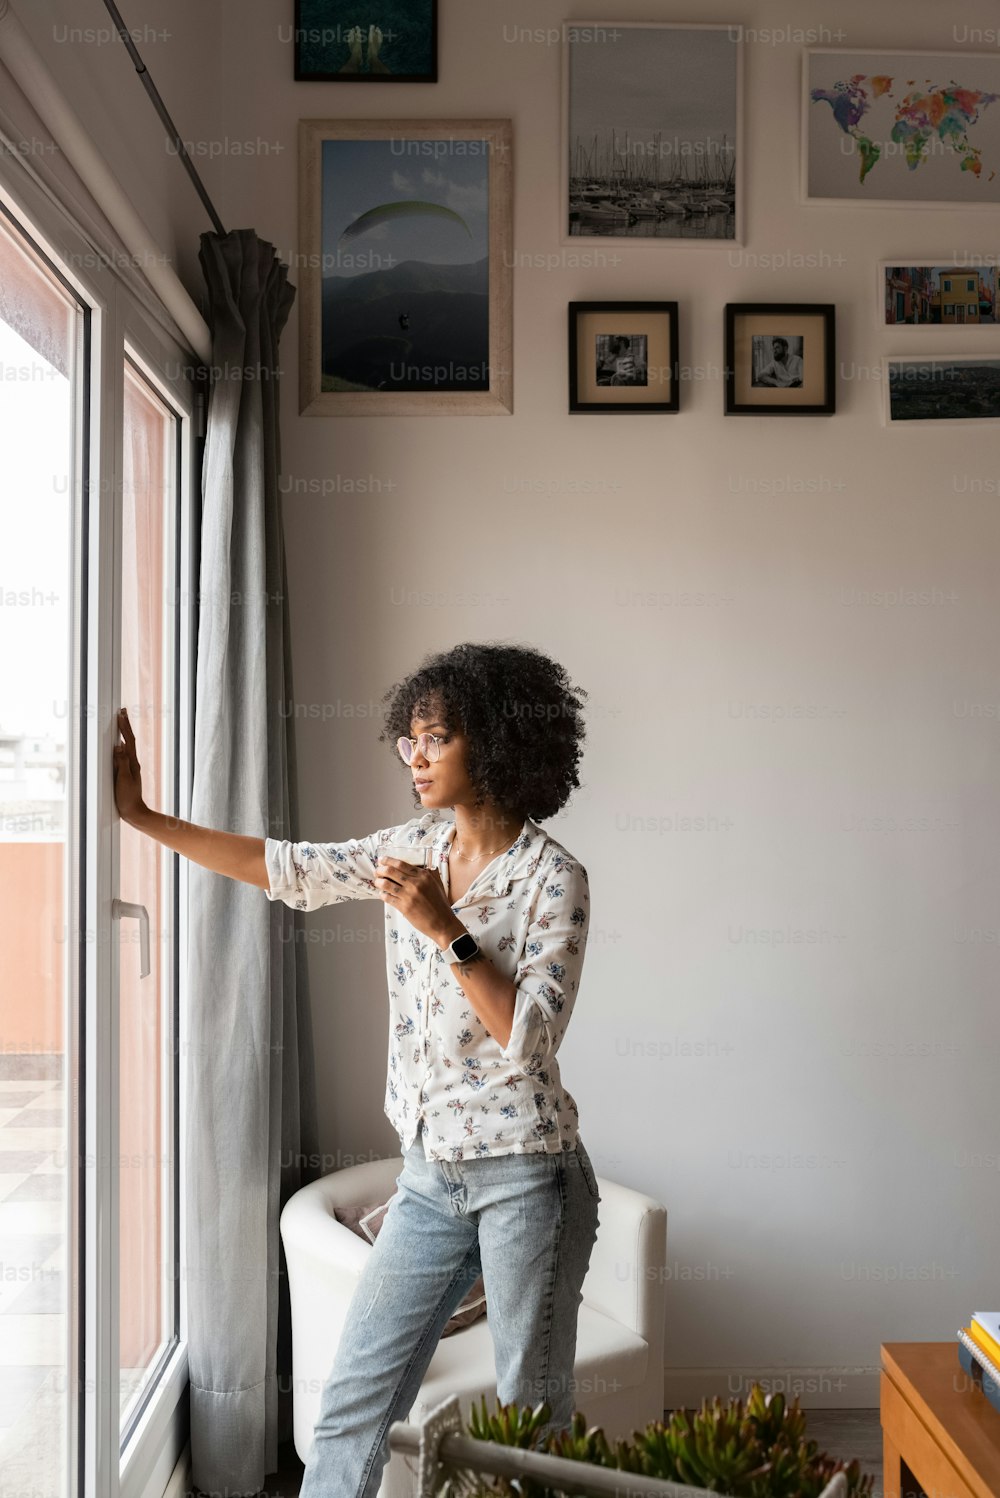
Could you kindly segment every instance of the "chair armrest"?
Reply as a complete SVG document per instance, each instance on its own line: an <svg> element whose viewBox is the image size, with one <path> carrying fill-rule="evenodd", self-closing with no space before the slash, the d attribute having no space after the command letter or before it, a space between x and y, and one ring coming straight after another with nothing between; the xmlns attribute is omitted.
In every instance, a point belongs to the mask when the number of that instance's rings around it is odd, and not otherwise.
<svg viewBox="0 0 1000 1498"><path fill-rule="evenodd" d="M318 1269L327 1267L360 1275L372 1247L333 1215L335 1207L387 1201L393 1193L402 1170L402 1159L392 1157L329 1173L295 1192L285 1204L280 1214L279 1225L291 1277L294 1273L293 1264L307 1264Z"/></svg>
<svg viewBox="0 0 1000 1498"><path fill-rule="evenodd" d="M650 1347L652 1355L662 1358L666 1285L666 1207L653 1198L600 1176L596 1177L601 1197L598 1230L582 1292L584 1301L644 1338Z"/></svg>

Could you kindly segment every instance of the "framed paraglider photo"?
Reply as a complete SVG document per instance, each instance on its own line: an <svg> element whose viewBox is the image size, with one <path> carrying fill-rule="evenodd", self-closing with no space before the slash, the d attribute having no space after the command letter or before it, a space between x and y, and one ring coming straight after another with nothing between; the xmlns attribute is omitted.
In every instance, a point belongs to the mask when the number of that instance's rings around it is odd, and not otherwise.
<svg viewBox="0 0 1000 1498"><path fill-rule="evenodd" d="M513 408L512 349L512 132L510 120L304 120L299 123L300 242L298 259L301 415L404 415L509 414Z"/></svg>

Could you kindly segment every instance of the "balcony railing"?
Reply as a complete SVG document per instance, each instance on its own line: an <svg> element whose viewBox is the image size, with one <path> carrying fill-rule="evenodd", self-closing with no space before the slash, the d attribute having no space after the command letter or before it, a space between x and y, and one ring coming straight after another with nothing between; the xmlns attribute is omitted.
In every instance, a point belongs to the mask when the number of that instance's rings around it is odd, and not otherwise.
<svg viewBox="0 0 1000 1498"><path fill-rule="evenodd" d="M435 1498L448 1475L460 1472L478 1477L532 1478L571 1498L656 1498L705 1498L708 1490L661 1479L591 1465L555 1455L478 1440L463 1433L465 1426L457 1396L452 1396L427 1414L426 1419L418 1424L395 1422L389 1428L389 1449L417 1459L415 1498ZM848 1486L844 1473L837 1473L820 1494L820 1498L847 1498Z"/></svg>

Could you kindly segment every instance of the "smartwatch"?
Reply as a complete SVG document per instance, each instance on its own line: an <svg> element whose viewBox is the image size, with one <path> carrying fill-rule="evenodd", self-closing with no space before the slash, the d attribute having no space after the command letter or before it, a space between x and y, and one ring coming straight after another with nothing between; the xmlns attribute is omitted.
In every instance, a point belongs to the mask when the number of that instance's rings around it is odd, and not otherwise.
<svg viewBox="0 0 1000 1498"><path fill-rule="evenodd" d="M440 950L447 961L451 964L468 961L481 950L472 933L464 932L458 936L446 947Z"/></svg>

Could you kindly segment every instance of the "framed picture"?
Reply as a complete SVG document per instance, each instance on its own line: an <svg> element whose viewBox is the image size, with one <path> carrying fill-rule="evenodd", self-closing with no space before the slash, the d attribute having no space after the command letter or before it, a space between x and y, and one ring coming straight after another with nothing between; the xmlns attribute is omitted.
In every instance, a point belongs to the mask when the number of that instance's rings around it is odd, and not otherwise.
<svg viewBox="0 0 1000 1498"><path fill-rule="evenodd" d="M385 83L437 82L437 60L438 0L332 0L295 0L294 77L298 81Z"/></svg>
<svg viewBox="0 0 1000 1498"><path fill-rule="evenodd" d="M678 332L678 305L676 301L633 301L601 302L569 302L569 413L676 413L679 409Z"/></svg>
<svg viewBox="0 0 1000 1498"><path fill-rule="evenodd" d="M911 424L950 424L959 422L1000 420L1000 358L925 355L916 357L885 356L883 360L884 420L886 425Z"/></svg>
<svg viewBox="0 0 1000 1498"><path fill-rule="evenodd" d="M307 120L300 121L300 413L310 415L508 414L512 409L512 301L511 124L509 120Z"/></svg>
<svg viewBox="0 0 1000 1498"><path fill-rule="evenodd" d="M913 326L970 327L995 326L997 322L997 267L986 262L988 257L978 257L977 261L956 259L950 262L944 257L937 263L903 266L882 263L879 267L877 292L879 321L888 326L906 325Z"/></svg>
<svg viewBox="0 0 1000 1498"><path fill-rule="evenodd" d="M964 52L861 51L818 48L803 51L802 154L802 196L805 201L850 201L884 207L918 203L924 206L996 207L1000 200L1000 55Z"/></svg>
<svg viewBox="0 0 1000 1498"><path fill-rule="evenodd" d="M696 242L716 245L742 243L742 107L743 45L740 25L607 22L563 23L561 243L616 237L636 243Z"/></svg>
<svg viewBox="0 0 1000 1498"><path fill-rule="evenodd" d="M835 412L835 308L833 304L782 304L750 303L725 306L725 415L829 415Z"/></svg>

